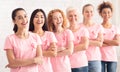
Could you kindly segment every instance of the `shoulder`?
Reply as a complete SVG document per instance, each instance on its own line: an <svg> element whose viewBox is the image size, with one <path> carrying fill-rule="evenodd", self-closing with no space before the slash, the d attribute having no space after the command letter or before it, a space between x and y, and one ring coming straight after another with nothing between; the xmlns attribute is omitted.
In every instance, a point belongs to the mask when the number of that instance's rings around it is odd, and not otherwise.
<svg viewBox="0 0 120 72"><path fill-rule="evenodd" d="M113 29L117 29L117 26L114 25L113 24L111 28Z"/></svg>
<svg viewBox="0 0 120 72"><path fill-rule="evenodd" d="M87 29L88 28L82 27L81 29L82 33L87 34L85 33L89 33Z"/></svg>
<svg viewBox="0 0 120 72"><path fill-rule="evenodd" d="M65 32L73 32L69 29L65 29Z"/></svg>
<svg viewBox="0 0 120 72"><path fill-rule="evenodd" d="M120 30L118 25L118 28L116 25L112 25L111 30L117 32L118 34Z"/></svg>
<svg viewBox="0 0 120 72"><path fill-rule="evenodd" d="M29 35L32 36L38 36L38 34L31 32L29 32Z"/></svg>
<svg viewBox="0 0 120 72"><path fill-rule="evenodd" d="M51 34L55 34L53 32L49 31L45 31L45 34L50 35Z"/></svg>
<svg viewBox="0 0 120 72"><path fill-rule="evenodd" d="M80 27L85 27L83 23L79 23Z"/></svg>
<svg viewBox="0 0 120 72"><path fill-rule="evenodd" d="M72 35L73 34L71 30L69 29L65 29L64 34L67 35Z"/></svg>
<svg viewBox="0 0 120 72"><path fill-rule="evenodd" d="M15 34L10 34L12 35L9 35L5 38L10 39L14 39L15 38Z"/></svg>
<svg viewBox="0 0 120 72"><path fill-rule="evenodd" d="M5 43L14 43L12 42L16 41L17 36L16 38L15 36L17 35L14 34L10 34L12 35L8 35L5 39Z"/></svg>
<svg viewBox="0 0 120 72"><path fill-rule="evenodd" d="M29 36L35 39L39 38L39 35L35 33L29 32Z"/></svg>
<svg viewBox="0 0 120 72"><path fill-rule="evenodd" d="M54 35L54 33L49 31L45 31L44 37L45 35L47 38L55 36Z"/></svg>
<svg viewBox="0 0 120 72"><path fill-rule="evenodd" d="M99 30L103 30L103 26L100 24L94 24L94 28Z"/></svg>

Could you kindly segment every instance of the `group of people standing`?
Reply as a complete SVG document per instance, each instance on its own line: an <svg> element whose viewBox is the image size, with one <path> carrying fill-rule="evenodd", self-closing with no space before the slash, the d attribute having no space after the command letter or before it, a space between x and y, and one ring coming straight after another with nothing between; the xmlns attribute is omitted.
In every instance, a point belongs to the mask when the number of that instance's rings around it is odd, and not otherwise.
<svg viewBox="0 0 120 72"><path fill-rule="evenodd" d="M66 11L66 17L63 11L59 9L54 9L50 11L46 17L45 11L41 9L37 9L33 11L31 15L29 25L28 23L28 19L26 11L22 8L16 8L12 13L12 18L14 25L14 33L6 37L4 49L6 51L6 55L8 60L8 65L5 66L11 68L11 72L107 72L116 72L117 64L117 59L116 50L113 46L119 46L120 42L120 34L116 27L112 24L111 25L110 18L112 17L113 9L112 4L109 2L102 2L98 7L98 11L103 20L104 21L100 23L102 24L96 24L92 18L94 14L94 8L92 4L87 4L83 6L82 12L83 18L83 22L79 24L79 13L77 9L72 7L67 8ZM69 28L67 25L69 21Z"/></svg>

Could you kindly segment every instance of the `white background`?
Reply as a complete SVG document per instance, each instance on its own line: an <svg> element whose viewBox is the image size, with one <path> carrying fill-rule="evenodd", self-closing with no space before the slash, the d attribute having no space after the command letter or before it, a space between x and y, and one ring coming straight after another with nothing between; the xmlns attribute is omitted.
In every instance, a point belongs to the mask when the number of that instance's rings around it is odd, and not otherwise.
<svg viewBox="0 0 120 72"><path fill-rule="evenodd" d="M102 1L106 1L104 0L0 0L0 72L9 72L9 69L7 68L5 68L5 66L7 63L6 54L5 56L5 51L3 50L4 46L4 43L6 36L13 33L13 25L11 17L12 10L18 7L21 7L25 9L28 14L28 17L30 17L30 15L32 12L34 10L38 8L42 8L46 13L47 15L48 13L51 9L53 9L58 8L64 11L65 13L66 8L70 6L73 6L79 9L80 13L79 12L80 16L80 21L82 21L82 13L81 15L82 6L88 3L90 3L94 5L95 9L95 14L94 18L97 24L98 22L99 24L101 23L101 19L98 13L97 14L97 9L98 3L99 5ZM118 3L120 3L119 0L106 0L111 2L113 3L115 8L114 10L114 14L112 20L113 24L117 25L119 28L119 26L120 20L119 22L120 16L120 8L117 7L120 7ZM120 51L118 50L117 50L118 52ZM118 56L119 58L120 56L120 55ZM119 72L120 72L120 71L116 71Z"/></svg>

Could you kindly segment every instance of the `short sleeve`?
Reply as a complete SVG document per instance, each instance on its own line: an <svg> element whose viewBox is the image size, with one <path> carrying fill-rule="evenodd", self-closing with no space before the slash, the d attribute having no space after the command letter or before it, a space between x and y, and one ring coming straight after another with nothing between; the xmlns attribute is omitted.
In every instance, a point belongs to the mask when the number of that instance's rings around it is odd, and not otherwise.
<svg viewBox="0 0 120 72"><path fill-rule="evenodd" d="M9 49L13 49L12 42L11 43L11 38L12 37L8 36L5 41L4 46L4 50Z"/></svg>
<svg viewBox="0 0 120 72"><path fill-rule="evenodd" d="M57 42L57 40L53 32L51 32L50 31L49 36L50 43L55 42Z"/></svg>
<svg viewBox="0 0 120 72"><path fill-rule="evenodd" d="M90 38L89 37L89 33L87 29L85 28L83 28L82 33L83 33L82 36Z"/></svg>
<svg viewBox="0 0 120 72"><path fill-rule="evenodd" d="M74 36L71 30L68 29L67 32L67 40L70 41L74 41Z"/></svg>

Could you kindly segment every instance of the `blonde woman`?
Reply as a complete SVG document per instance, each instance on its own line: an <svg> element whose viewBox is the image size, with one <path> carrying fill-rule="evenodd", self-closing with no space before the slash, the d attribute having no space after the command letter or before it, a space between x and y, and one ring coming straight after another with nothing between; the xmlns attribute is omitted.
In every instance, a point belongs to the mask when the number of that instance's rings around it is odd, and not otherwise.
<svg viewBox="0 0 120 72"><path fill-rule="evenodd" d="M95 23L93 19L94 12L94 8L93 5L89 4L87 4L83 6L82 15L83 13L83 23L80 25L83 27L87 28L87 29L89 33L89 46L86 51L88 62L88 72L101 72L101 58L100 47L102 46L103 40L103 30L102 25L98 24Z"/></svg>
<svg viewBox="0 0 120 72"><path fill-rule="evenodd" d="M73 32L74 38L75 39L74 42L74 50L72 55L70 55L70 59L71 67L72 72L88 72L88 62L86 52L87 47L88 49L89 41L89 34L86 28L82 27L80 27L79 18L79 13L77 9L73 7L68 7L66 11L67 11L67 17L70 25L69 29Z"/></svg>

